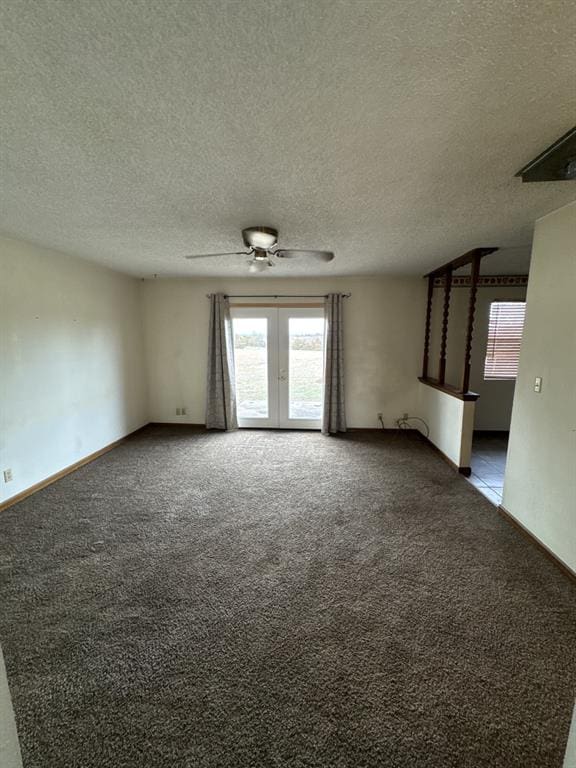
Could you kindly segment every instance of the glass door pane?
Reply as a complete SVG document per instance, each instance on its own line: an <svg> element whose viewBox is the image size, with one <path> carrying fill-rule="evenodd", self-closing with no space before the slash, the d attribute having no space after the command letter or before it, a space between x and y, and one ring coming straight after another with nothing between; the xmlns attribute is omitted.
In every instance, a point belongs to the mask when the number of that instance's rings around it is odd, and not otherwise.
<svg viewBox="0 0 576 768"><path fill-rule="evenodd" d="M290 317L288 330L289 346L289 406L288 411L290 419L318 420L322 418L324 335L324 317Z"/></svg>
<svg viewBox="0 0 576 768"><path fill-rule="evenodd" d="M277 309L237 308L231 307L235 364L237 412L240 427L278 427L278 361L277 338Z"/></svg>
<svg viewBox="0 0 576 768"><path fill-rule="evenodd" d="M233 322L236 375L237 409L239 418L269 418L268 389L268 379L267 318L236 318Z"/></svg>

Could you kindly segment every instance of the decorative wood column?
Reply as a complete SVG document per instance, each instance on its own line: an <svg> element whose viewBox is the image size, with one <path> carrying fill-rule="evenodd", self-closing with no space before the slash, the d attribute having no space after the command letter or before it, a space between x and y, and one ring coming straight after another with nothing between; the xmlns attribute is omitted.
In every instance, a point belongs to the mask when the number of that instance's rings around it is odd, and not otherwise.
<svg viewBox="0 0 576 768"><path fill-rule="evenodd" d="M452 268L448 267L445 273L445 285L444 300L442 322L442 330L439 367L438 381L441 385L445 385L446 361L446 357L449 315L451 287L452 279Z"/></svg>
<svg viewBox="0 0 576 768"><path fill-rule="evenodd" d="M431 274L428 278L428 284L427 305L425 327L424 347L422 373L422 378L427 378L428 376L429 350L431 326L432 308L434 284L434 278Z"/></svg>
<svg viewBox="0 0 576 768"><path fill-rule="evenodd" d="M469 299L468 318L464 359L464 363L462 383L462 392L465 393L469 391L471 362L471 356L476 298L481 256L476 254L473 258L471 266L471 278Z"/></svg>

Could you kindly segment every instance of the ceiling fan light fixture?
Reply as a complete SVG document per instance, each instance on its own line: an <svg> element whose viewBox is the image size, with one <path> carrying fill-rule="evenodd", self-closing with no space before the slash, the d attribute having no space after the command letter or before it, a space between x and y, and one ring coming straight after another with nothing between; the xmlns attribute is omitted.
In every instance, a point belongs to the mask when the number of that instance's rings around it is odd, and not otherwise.
<svg viewBox="0 0 576 768"><path fill-rule="evenodd" d="M249 263L249 271L252 273L257 273L265 271L269 265L267 260L257 259L259 260L254 260Z"/></svg>

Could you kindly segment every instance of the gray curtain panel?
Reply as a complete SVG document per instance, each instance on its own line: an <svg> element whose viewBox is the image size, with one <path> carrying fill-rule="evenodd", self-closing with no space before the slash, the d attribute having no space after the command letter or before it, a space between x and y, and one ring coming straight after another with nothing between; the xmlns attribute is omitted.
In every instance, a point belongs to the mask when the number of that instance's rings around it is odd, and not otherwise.
<svg viewBox="0 0 576 768"><path fill-rule="evenodd" d="M209 342L205 427L211 429L232 430L238 428L236 406L234 355L232 327L228 300L224 294L212 294L210 301Z"/></svg>
<svg viewBox="0 0 576 768"><path fill-rule="evenodd" d="M346 424L344 394L344 361L343 338L343 305L344 299L341 294L329 294L325 299L326 327L324 395L322 433L327 434L346 431Z"/></svg>

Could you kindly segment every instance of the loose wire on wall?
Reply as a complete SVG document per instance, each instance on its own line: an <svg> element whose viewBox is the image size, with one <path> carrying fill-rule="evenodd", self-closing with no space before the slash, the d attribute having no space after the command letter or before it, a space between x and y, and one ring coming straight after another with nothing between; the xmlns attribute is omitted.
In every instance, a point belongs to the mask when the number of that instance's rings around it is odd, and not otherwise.
<svg viewBox="0 0 576 768"><path fill-rule="evenodd" d="M396 421L397 426L399 430L410 430L415 428L409 423L413 421L417 421L424 425L425 431L425 437L428 438L430 433L430 430L428 424L422 418L413 416L404 416Z"/></svg>
<svg viewBox="0 0 576 768"><path fill-rule="evenodd" d="M406 414L395 421L398 430L407 430L409 431L415 429L409 422L416 421L422 423L426 431L424 436L428 439L430 432L427 422L419 417L410 416ZM377 417L383 431L387 430L386 429L383 419L382 413L378 413Z"/></svg>

